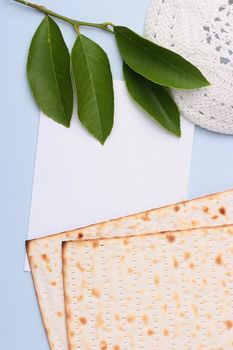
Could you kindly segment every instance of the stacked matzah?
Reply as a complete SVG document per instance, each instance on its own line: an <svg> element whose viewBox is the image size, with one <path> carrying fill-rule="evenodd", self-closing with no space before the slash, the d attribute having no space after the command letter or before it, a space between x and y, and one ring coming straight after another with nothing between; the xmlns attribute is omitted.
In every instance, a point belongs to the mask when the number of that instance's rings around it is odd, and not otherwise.
<svg viewBox="0 0 233 350"><path fill-rule="evenodd" d="M233 226L204 229L197 229L189 231L175 231L172 235L172 242L169 233L163 234L152 234L133 236L124 239L114 238L102 239L79 242L64 242L63 250L64 284L66 299L67 321L70 350L83 349L143 349L147 350L164 349L233 349Z"/></svg>
<svg viewBox="0 0 233 350"><path fill-rule="evenodd" d="M72 231L27 242L27 250L35 287L44 324L48 337L50 348L54 350L98 349L107 350L122 350L179 349L233 349L233 335L231 329L233 325L233 298L231 269L233 272L233 240L230 226L224 228L218 226L233 224L233 190L225 192L103 223ZM206 323L203 314L211 311L212 318ZM62 266L62 241L77 241L63 244L63 256L64 262ZM167 314L162 311L162 305L165 309L167 304ZM62 268L65 280L63 288ZM215 227L207 230L201 227ZM207 286L201 284L206 279ZM64 301L64 286L66 296ZM176 230L190 230L180 232Z"/></svg>

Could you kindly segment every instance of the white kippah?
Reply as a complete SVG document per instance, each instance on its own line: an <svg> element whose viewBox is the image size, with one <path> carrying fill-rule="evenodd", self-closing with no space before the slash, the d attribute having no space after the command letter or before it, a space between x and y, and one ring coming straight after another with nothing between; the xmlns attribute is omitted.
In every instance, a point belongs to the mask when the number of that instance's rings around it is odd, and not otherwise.
<svg viewBox="0 0 233 350"><path fill-rule="evenodd" d="M146 17L145 26L145 34L147 38L180 54L200 69L212 86L197 90L173 90L172 92L175 100L179 106L182 115L186 117L196 124L213 131L229 134L233 134L233 0L152 0Z"/></svg>

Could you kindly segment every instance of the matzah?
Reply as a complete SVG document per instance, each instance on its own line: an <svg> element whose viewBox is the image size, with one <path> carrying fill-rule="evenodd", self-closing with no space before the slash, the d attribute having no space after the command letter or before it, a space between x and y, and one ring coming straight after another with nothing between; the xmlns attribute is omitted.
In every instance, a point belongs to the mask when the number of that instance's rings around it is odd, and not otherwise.
<svg viewBox="0 0 233 350"><path fill-rule="evenodd" d="M233 225L222 227L206 228L162 234L155 233L124 238L115 238L91 240L80 242L63 242L63 271L67 318L67 328L70 350L86 350L91 349L110 350L179 350L183 349L198 350L204 349L213 350L229 350L233 348Z"/></svg>
<svg viewBox="0 0 233 350"><path fill-rule="evenodd" d="M118 219L72 231L54 235L39 239L32 240L27 242L27 250L35 288L45 328L48 338L51 350L68 350L65 320L64 300L62 274L61 249L61 241L86 239L98 237L110 237L122 235L128 235L136 233L141 234L148 232L164 231L219 225L233 223L233 190L204 197L179 204L173 205Z"/></svg>

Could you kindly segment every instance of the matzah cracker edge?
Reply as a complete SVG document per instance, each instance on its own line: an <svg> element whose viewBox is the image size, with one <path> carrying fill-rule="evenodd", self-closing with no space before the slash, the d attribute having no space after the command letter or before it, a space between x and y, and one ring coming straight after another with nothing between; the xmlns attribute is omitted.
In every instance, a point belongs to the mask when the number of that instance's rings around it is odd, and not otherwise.
<svg viewBox="0 0 233 350"><path fill-rule="evenodd" d="M108 237L119 235L128 235L137 231L140 234L152 231L170 231L178 229L185 229L206 226L223 225L221 224L233 223L233 189L225 192L219 193L173 205L151 210L145 212L79 229L42 238L31 240L27 242L27 251L34 284L44 324L48 337L51 350L68 350L65 316L63 286L62 276L61 245L62 241L71 240L79 240L83 238Z"/></svg>
<svg viewBox="0 0 233 350"><path fill-rule="evenodd" d="M70 350L94 349L109 350L148 350L161 349L178 350L183 349L198 350L202 349L209 350L215 349L228 350L233 349L233 225L227 226L207 228L173 232L171 241L171 233L163 234L154 233L133 236L90 240L79 242L63 242L63 262L64 284L66 299L67 327Z"/></svg>

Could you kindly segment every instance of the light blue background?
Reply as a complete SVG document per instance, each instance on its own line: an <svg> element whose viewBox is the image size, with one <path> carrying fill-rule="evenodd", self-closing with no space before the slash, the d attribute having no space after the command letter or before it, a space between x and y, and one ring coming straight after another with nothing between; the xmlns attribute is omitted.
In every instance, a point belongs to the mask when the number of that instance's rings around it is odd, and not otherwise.
<svg viewBox="0 0 233 350"><path fill-rule="evenodd" d="M0 78L0 111L0 199L1 203L0 214L1 239L0 260L0 346L1 350L47 350L48 346L43 329L29 273L23 273L24 255L24 242L26 238L28 223L36 147L39 113L31 98L25 75L25 62L30 39L43 16L32 9L25 7L10 0L1 0L0 7ZM189 197L197 196L233 187L233 137L215 134L196 128L190 183ZM124 24L142 33L143 29L144 16L149 0L69 0L61 1L44 0L43 4L68 16L95 22L109 20L118 24ZM112 63L114 78L121 78L121 64L111 35L94 29L84 29L85 33L97 39L103 46L109 54ZM67 24L60 24L70 48L75 37L73 30Z"/></svg>

